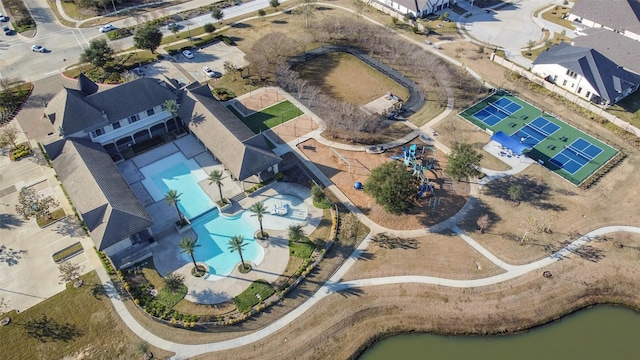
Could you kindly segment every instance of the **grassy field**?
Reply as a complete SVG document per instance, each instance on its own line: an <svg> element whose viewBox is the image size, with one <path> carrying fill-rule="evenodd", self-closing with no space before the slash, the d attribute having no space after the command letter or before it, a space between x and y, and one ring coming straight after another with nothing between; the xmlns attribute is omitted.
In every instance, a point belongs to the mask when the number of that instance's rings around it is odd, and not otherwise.
<svg viewBox="0 0 640 360"><path fill-rule="evenodd" d="M95 272L92 272L82 277L85 285L77 289L70 286L64 291L19 314L13 312L9 314L13 320L10 325L0 328L0 353L6 359L67 359L74 358L97 359L134 359L140 357L137 349L140 339L125 327L115 312ZM152 347L151 350L158 359L166 357L171 354Z"/></svg>
<svg viewBox="0 0 640 360"><path fill-rule="evenodd" d="M635 92L621 101L617 104L608 108L606 111L637 127L640 127L640 90Z"/></svg>
<svg viewBox="0 0 640 360"><path fill-rule="evenodd" d="M302 114L301 110L287 100L284 101L255 113L246 117L243 116L231 106L228 107L231 111L249 127L253 131L257 134L261 132L277 126Z"/></svg>
<svg viewBox="0 0 640 360"><path fill-rule="evenodd" d="M572 22L563 18L567 14L570 12L570 8L563 6L557 5L552 9L543 13L542 16L543 19L567 28L567 31L571 31L575 29L575 27Z"/></svg>

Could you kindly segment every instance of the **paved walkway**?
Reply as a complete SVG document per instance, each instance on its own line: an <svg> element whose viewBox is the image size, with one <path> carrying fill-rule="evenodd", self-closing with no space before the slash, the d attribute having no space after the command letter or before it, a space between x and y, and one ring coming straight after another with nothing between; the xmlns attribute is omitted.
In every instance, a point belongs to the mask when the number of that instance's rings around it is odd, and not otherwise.
<svg viewBox="0 0 640 360"><path fill-rule="evenodd" d="M336 194L340 201L346 204L347 208L359 217L361 221L371 228L371 232L333 276L302 305L270 325L251 334L234 339L213 343L197 345L188 345L167 341L149 332L136 322L123 304L95 253L87 254L102 281L105 285L116 310L127 326L144 340L157 347L176 353L175 358L192 357L200 354L236 348L256 342L287 326L328 295L351 288L404 283L420 283L454 287L478 287L500 283L540 269L564 258L596 236L622 231L640 233L640 228L625 226L611 226L597 229L579 238L560 250L539 261L524 265L512 265L504 262L491 253L457 227L457 223L477 201L476 197L480 184L472 184L470 199L461 210L453 217L428 229L409 230L405 231L387 229L374 223L359 211L339 189L297 150L295 146L288 144L277 147L276 152L286 151L285 146L299 155L311 171ZM345 273L353 266L363 252L369 245L374 234L384 232L403 237L414 237L421 236L450 228L468 244L506 272L501 274L481 279L465 280L455 280L424 276L398 276L356 280L340 282ZM448 91L448 105L444 112L420 128L414 126L414 131L405 138L383 145L389 147L398 146L420 135L429 137L433 135L432 126L448 116L453 109L453 95ZM396 33L406 40L414 43L456 65L461 66L459 62L441 53L402 34ZM485 182L497 177L514 174L522 170L522 167L515 167L507 172L488 172ZM333 146L344 149L363 152L364 148L329 142ZM327 140L319 136L320 130L309 135L326 144ZM353 10L331 4L322 3L318 4L353 12ZM446 153L450 150L435 139L436 146ZM370 18L362 18L380 26L384 25ZM193 4L203 0L196 0L188 3ZM473 76L480 77L471 72Z"/></svg>

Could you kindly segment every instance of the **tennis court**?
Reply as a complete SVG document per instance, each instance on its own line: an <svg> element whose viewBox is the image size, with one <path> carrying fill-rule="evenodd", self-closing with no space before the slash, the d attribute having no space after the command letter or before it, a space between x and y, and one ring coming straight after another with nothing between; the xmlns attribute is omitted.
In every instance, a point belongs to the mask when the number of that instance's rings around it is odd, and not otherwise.
<svg viewBox="0 0 640 360"><path fill-rule="evenodd" d="M498 91L463 111L458 115L490 133L502 132L528 148L524 150L527 157L531 158L573 183L579 185L617 154L618 150L581 131L515 96L503 91Z"/></svg>

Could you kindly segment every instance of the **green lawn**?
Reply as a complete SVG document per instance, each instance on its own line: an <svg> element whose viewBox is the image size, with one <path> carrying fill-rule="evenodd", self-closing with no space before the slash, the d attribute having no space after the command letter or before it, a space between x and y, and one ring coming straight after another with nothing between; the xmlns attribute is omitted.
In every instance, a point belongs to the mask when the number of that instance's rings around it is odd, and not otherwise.
<svg viewBox="0 0 640 360"><path fill-rule="evenodd" d="M302 115L302 111L300 110L288 100L284 101L252 114L244 118L232 105L227 107L252 130L256 134L274 127L301 115Z"/></svg>
<svg viewBox="0 0 640 360"><path fill-rule="evenodd" d="M256 280L244 291L240 294L234 298L237 307L239 312L244 312L250 309L261 301L266 299L270 296L275 292L274 288L267 282L264 280Z"/></svg>
<svg viewBox="0 0 640 360"><path fill-rule="evenodd" d="M580 184L616 155L619 151L549 114L545 113L542 118L560 127L558 130L534 146L527 152L527 156L535 160L543 161L545 167L576 185ZM510 136L517 138L517 132L527 124L542 115L542 110L510 94L497 92L458 114L463 118L483 129L488 129L495 133L501 131ZM579 138L583 139L600 148L601 152L573 174L549 162L554 157L563 152L564 148ZM476 118L474 114L486 107L490 102L492 103L504 97L521 106L519 110L514 112L510 116L495 124L490 126Z"/></svg>
<svg viewBox="0 0 640 360"><path fill-rule="evenodd" d="M290 241L289 244L290 255L306 259L310 257L316 247L312 243L306 242L296 242Z"/></svg>

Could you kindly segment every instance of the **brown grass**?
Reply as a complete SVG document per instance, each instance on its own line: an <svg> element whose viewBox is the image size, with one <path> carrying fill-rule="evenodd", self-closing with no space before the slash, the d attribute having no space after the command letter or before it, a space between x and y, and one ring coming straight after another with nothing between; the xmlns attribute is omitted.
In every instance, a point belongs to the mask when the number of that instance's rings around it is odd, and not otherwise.
<svg viewBox="0 0 640 360"><path fill-rule="evenodd" d="M336 99L356 105L363 105L383 96L389 91L404 101L408 99L409 93L407 89L358 59L352 55L339 52L322 55L308 61L295 69L299 72L302 78L308 81L310 85L319 87L323 93Z"/></svg>

